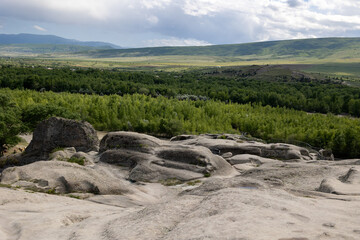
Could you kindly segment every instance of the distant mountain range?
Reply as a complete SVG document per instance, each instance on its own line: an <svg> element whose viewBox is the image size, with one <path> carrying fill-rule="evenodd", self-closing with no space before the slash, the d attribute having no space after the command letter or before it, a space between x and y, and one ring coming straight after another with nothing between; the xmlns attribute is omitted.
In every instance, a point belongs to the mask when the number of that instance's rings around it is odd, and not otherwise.
<svg viewBox="0 0 360 240"><path fill-rule="evenodd" d="M119 49L120 47L116 45L109 43L105 42L87 41L81 41L69 39L64 38L52 35L45 35L27 34L21 33L23 34L0 34L0 56L31 56L61 54L66 54L78 52L86 52L96 50L115 49Z"/></svg>
<svg viewBox="0 0 360 240"><path fill-rule="evenodd" d="M45 44L68 45L73 45L90 47L99 48L120 48L120 47L110 43L105 42L89 41L81 41L59 37L54 35L44 35L28 34L23 33L19 34L0 34L0 44Z"/></svg>

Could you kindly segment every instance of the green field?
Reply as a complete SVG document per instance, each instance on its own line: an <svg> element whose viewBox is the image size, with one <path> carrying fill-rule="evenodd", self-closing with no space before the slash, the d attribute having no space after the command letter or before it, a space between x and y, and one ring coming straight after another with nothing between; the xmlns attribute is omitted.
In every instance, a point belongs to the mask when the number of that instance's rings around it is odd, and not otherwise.
<svg viewBox="0 0 360 240"><path fill-rule="evenodd" d="M327 74L336 77L341 78L347 81L359 81L360 79L360 63L330 63L326 64L314 64L304 69L303 70L307 72Z"/></svg>

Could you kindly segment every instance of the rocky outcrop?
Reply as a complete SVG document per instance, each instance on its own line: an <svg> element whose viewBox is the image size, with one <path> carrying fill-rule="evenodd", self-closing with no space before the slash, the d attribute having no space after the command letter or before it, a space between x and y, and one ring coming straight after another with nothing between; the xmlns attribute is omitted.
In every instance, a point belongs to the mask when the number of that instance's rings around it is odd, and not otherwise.
<svg viewBox="0 0 360 240"><path fill-rule="evenodd" d="M319 154L321 158L321 159L326 160L332 160L333 162L334 158L334 155L333 155L331 150L325 149L321 149L319 152Z"/></svg>
<svg viewBox="0 0 360 240"><path fill-rule="evenodd" d="M186 181L213 175L232 175L236 174L233 168L221 157L214 154L207 148L200 146L193 146L177 144L171 144L167 142L148 135L130 132L113 132L106 135L102 140L100 146L102 153L99 161L129 168L129 179L133 181L141 181L152 182L165 181L169 179L176 179L180 181Z"/></svg>
<svg viewBox="0 0 360 240"><path fill-rule="evenodd" d="M226 159L231 165L243 164L247 163L251 163L257 165L261 165L267 163L275 163L280 161L268 158L264 158L259 156L248 154L239 154L241 155L236 155Z"/></svg>
<svg viewBox="0 0 360 240"><path fill-rule="evenodd" d="M0 239L58 239L239 239L358 239L360 232L358 221L360 214L360 174L360 159L333 161L325 160L326 156L331 160L331 154L309 150L289 144L267 144L231 134L183 135L175 137L169 141L142 134L130 132L120 132L108 133L101 142L100 151L83 151L94 150L86 141L88 134L81 135L86 140L62 139L63 147L59 147L55 136L70 135L60 132L69 128L57 122L65 121L57 118L50 123L42 123L42 129L27 151L34 154L35 162L27 164L21 154L11 156L7 159L0 159L5 169L0 173ZM48 154L47 161L37 161ZM28 165L12 167L16 163ZM60 130L54 130L55 126L60 126ZM86 142L79 146L77 142ZM40 141L40 136L47 140ZM318 157L324 161L317 161Z"/></svg>
<svg viewBox="0 0 360 240"><path fill-rule="evenodd" d="M206 135L194 136L192 137L188 136L181 138L173 138L172 142L185 145L190 145L203 146L210 149L214 153L220 155L227 153L231 153L232 155L247 154L256 155L265 158L272 158L282 160L302 159L305 160L314 160L308 149L289 144L278 143L274 144L265 144L260 142L252 141L248 141L241 138L241 136L232 135L213 135ZM222 137L224 136L224 140Z"/></svg>
<svg viewBox="0 0 360 240"><path fill-rule="evenodd" d="M110 149L125 149L143 152L149 152L152 148L162 146L162 142L160 139L144 134L133 132L125 132L122 131L118 132L110 132L104 136L100 143L100 153Z"/></svg>
<svg viewBox="0 0 360 240"><path fill-rule="evenodd" d="M211 176L233 176L237 174L232 167L222 157L212 154L210 150L203 147L195 146L186 146L179 145L175 146L164 146L155 149L155 155L151 156L148 156L147 161L138 162L135 168L131 170L129 178L133 180L146 181L160 181L174 178L183 181L193 180L193 179Z"/></svg>
<svg viewBox="0 0 360 240"><path fill-rule="evenodd" d="M337 178L331 177L333 178L327 178L322 181L319 188L318 187L318 191L322 192L335 194L342 195L360 195L360 168L358 167L351 167L346 174Z"/></svg>
<svg viewBox="0 0 360 240"><path fill-rule="evenodd" d="M63 194L77 192L83 193L104 194L121 194L129 192L130 190L126 185L126 181L112 176L103 170L101 169L95 169L79 165L75 163L71 163L63 161L39 161L24 166L7 168L2 172L1 179L1 184L8 184L14 187L23 187L27 189L52 193L59 193Z"/></svg>
<svg viewBox="0 0 360 240"><path fill-rule="evenodd" d="M50 154L53 150L58 148L73 147L78 151L88 152L91 151L98 151L99 141L94 128L88 123L56 117L52 117L47 120L40 123L35 130L33 134L33 138L29 145L24 152L24 158L32 160L47 160Z"/></svg>
<svg viewBox="0 0 360 240"><path fill-rule="evenodd" d="M149 156L145 153L137 152L129 150L120 150L110 149L112 150L108 150L101 154L100 159L100 161L106 163L124 167L131 168L135 167L138 162L146 160Z"/></svg>

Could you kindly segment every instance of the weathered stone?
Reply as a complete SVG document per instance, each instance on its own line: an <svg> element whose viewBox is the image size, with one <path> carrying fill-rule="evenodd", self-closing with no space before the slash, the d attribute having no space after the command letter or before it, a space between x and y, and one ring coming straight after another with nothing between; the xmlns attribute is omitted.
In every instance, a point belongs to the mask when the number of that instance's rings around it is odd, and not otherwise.
<svg viewBox="0 0 360 240"><path fill-rule="evenodd" d="M329 160L333 161L334 160L334 156L331 150L325 149L321 149L319 152L320 156L322 160Z"/></svg>
<svg viewBox="0 0 360 240"><path fill-rule="evenodd" d="M151 148L158 147L163 143L160 139L144 134L137 133L133 132L126 132L121 131L117 132L111 132L105 135L102 139L100 143L100 153L110 149L125 149L143 152L151 152Z"/></svg>
<svg viewBox="0 0 360 240"><path fill-rule="evenodd" d="M331 193L341 195L360 195L360 171L357 167L353 167L349 169L349 170L345 175L341 176L337 179L333 177L331 178L327 178L322 181L319 188L318 187L318 191L327 193Z"/></svg>
<svg viewBox="0 0 360 240"><path fill-rule="evenodd" d="M70 163L62 161L39 161L24 166L7 168L2 172L1 179L1 183L6 184L10 184L14 186L19 186L26 187L40 191L52 191L56 193L64 193L79 192L99 194L122 194L131 191L126 187L126 183L121 183L119 179L107 174L100 169L95 169L79 165L75 163Z"/></svg>
<svg viewBox="0 0 360 240"><path fill-rule="evenodd" d="M76 153L76 149L73 147L68 147L70 148L65 148L58 151L56 151L50 154L49 157L50 160L62 160L68 158L69 158L74 154Z"/></svg>
<svg viewBox="0 0 360 240"><path fill-rule="evenodd" d="M255 141L248 142L240 140L222 139L217 139L200 136L198 138L183 140L185 141L179 141L179 144L192 145L203 146L208 148L214 153L220 155L230 152L234 155L244 154L248 154L255 155L266 158L273 158L283 160L298 159L311 160L312 158L308 150L304 148L293 145L280 143L276 144L266 144L259 142L253 142Z"/></svg>
<svg viewBox="0 0 360 240"><path fill-rule="evenodd" d="M192 135L177 135L179 136L175 136L170 139L170 141L174 142L175 141L181 141L185 140L192 139L196 138L198 136Z"/></svg>
<svg viewBox="0 0 360 240"><path fill-rule="evenodd" d="M184 181L200 178L209 175L233 175L237 172L224 159L211 153L209 149L199 146L192 146L171 145L155 148L153 154L123 149L106 150L100 157L100 161L104 162L128 167L130 168L129 179L133 181L137 181L156 182L168 179L176 179Z"/></svg>
<svg viewBox="0 0 360 240"><path fill-rule="evenodd" d="M132 168L136 166L138 162L145 161L149 158L149 154L134 151L130 150L116 149L112 149L106 151L102 153L100 157L100 161L103 162L116 165Z"/></svg>
<svg viewBox="0 0 360 240"><path fill-rule="evenodd" d="M227 152L221 155L221 156L226 159L229 158L230 158L234 155L230 152Z"/></svg>
<svg viewBox="0 0 360 240"><path fill-rule="evenodd" d="M259 165L266 163L275 163L280 161L272 159L260 157L255 155L247 154L239 154L241 155L236 155L232 157L227 159L227 160L231 165L235 165L240 164L250 163L254 164Z"/></svg>
<svg viewBox="0 0 360 240"><path fill-rule="evenodd" d="M40 123L34 131L33 138L29 145L24 152L24 158L34 158L37 160L47 160L52 151L57 148L74 147L78 151L88 152L91 151L97 151L99 146L99 141L94 128L88 123L56 117L53 117Z"/></svg>

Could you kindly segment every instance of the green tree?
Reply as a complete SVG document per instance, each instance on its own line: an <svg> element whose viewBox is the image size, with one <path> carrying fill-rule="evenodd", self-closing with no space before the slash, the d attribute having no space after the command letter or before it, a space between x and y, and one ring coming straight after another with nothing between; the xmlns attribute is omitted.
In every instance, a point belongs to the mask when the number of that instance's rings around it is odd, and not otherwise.
<svg viewBox="0 0 360 240"><path fill-rule="evenodd" d="M17 136L22 130L21 114L20 110L14 102L12 102L8 96L4 94L0 94L0 156L4 155L4 151L8 146L12 146L18 143L19 139Z"/></svg>
<svg viewBox="0 0 360 240"><path fill-rule="evenodd" d="M22 113L22 120L29 131L33 130L39 122L40 122L50 117L55 116L56 116L73 119L78 119L80 118L78 113L72 112L69 110L63 107L58 106L52 103L49 103L45 104L31 105L24 109Z"/></svg>

